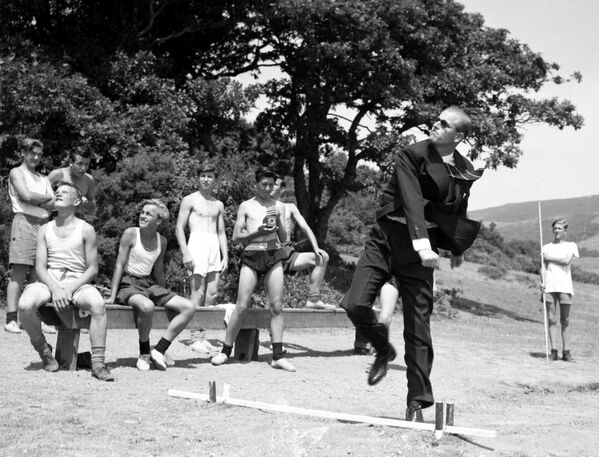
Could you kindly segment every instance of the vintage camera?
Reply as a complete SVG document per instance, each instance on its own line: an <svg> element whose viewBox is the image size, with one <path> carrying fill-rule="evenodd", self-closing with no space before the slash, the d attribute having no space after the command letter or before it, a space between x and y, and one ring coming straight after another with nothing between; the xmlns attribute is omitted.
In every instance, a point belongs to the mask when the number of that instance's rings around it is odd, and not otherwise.
<svg viewBox="0 0 599 457"><path fill-rule="evenodd" d="M277 225L277 217L274 215L266 215L263 220L263 223L266 227L270 229L276 227Z"/></svg>

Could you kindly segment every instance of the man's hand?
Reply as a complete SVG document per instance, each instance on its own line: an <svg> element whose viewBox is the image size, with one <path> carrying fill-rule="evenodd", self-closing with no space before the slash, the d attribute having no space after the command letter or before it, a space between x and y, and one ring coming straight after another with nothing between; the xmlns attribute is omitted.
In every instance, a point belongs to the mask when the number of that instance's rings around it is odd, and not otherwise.
<svg viewBox="0 0 599 457"><path fill-rule="evenodd" d="M221 268L220 273L223 274L225 273L228 268L228 259L223 259L221 262Z"/></svg>
<svg viewBox="0 0 599 457"><path fill-rule="evenodd" d="M317 264L326 263L329 261L329 256L327 252L322 249L319 248L316 252L315 250Z"/></svg>
<svg viewBox="0 0 599 457"><path fill-rule="evenodd" d="M457 255L451 254L450 261L450 265L452 269L455 268L459 267L462 265L463 261L463 256L461 255Z"/></svg>
<svg viewBox="0 0 599 457"><path fill-rule="evenodd" d="M69 308L71 304L72 296L72 291L68 288L58 288L52 291L52 304L54 308L60 311Z"/></svg>
<svg viewBox="0 0 599 457"><path fill-rule="evenodd" d="M183 257L182 262L184 266L187 270L193 271L195 267L195 265L190 254L188 252L183 254Z"/></svg>
<svg viewBox="0 0 599 457"><path fill-rule="evenodd" d="M438 263L439 257L437 253L430 249L425 249L418 251L421 261L422 265L426 267L434 268Z"/></svg>

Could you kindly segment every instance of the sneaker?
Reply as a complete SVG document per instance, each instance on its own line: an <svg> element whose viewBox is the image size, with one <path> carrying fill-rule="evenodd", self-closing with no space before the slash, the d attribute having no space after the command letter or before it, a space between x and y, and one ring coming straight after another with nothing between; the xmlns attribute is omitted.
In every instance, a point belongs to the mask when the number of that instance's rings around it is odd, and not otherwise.
<svg viewBox="0 0 599 457"><path fill-rule="evenodd" d="M141 371L149 371L150 369L150 355L148 354L140 354L138 359L136 363L136 368Z"/></svg>
<svg viewBox="0 0 599 457"><path fill-rule="evenodd" d="M216 366L222 365L222 364L226 363L229 357L225 354L225 353L221 352L211 358L211 363Z"/></svg>
<svg viewBox="0 0 599 457"><path fill-rule="evenodd" d="M43 322L41 322L41 329L43 333L50 334L56 334L57 332L56 328L53 326L48 325Z"/></svg>
<svg viewBox="0 0 599 457"><path fill-rule="evenodd" d="M115 380L113 375L110 372L105 365L101 365L99 368L92 370L92 376L96 378L101 381L109 382L113 382Z"/></svg>
<svg viewBox="0 0 599 457"><path fill-rule="evenodd" d="M167 367L171 367L175 365L175 362L173 358L167 353L165 353L164 356L165 362L167 366Z"/></svg>
<svg viewBox="0 0 599 457"><path fill-rule="evenodd" d="M549 359L553 361L557 361L559 359L558 355L558 351L556 349L552 349L551 352Z"/></svg>
<svg viewBox="0 0 599 457"><path fill-rule="evenodd" d="M276 360L272 360L271 365L271 367L291 372L295 372L296 368L285 358L283 358Z"/></svg>
<svg viewBox="0 0 599 457"><path fill-rule="evenodd" d="M218 349L211 345L207 340L203 339L204 340L198 340L193 342L190 347L193 351L204 354L208 354L211 352L216 352Z"/></svg>
<svg viewBox="0 0 599 457"><path fill-rule="evenodd" d="M151 360L153 363L155 368L161 371L165 371L167 369L167 365L166 363L164 354L161 353L155 349L152 349L150 355Z"/></svg>
<svg viewBox="0 0 599 457"><path fill-rule="evenodd" d="M337 308L337 306L331 304L325 303L321 300L314 302L307 300L305 306L305 308L314 309L319 309L332 310Z"/></svg>
<svg viewBox="0 0 599 457"><path fill-rule="evenodd" d="M54 357L52 353L52 348L48 345L41 355L40 353L42 361L42 365L44 370L50 372L55 372L59 370L59 365L57 361Z"/></svg>
<svg viewBox="0 0 599 457"><path fill-rule="evenodd" d="M21 333L19 326L16 321L11 321L7 323L6 323L3 329L7 332L17 334Z"/></svg>
<svg viewBox="0 0 599 457"><path fill-rule="evenodd" d="M573 358L570 352L570 350L565 350L563 351L562 360L568 362L573 360Z"/></svg>
<svg viewBox="0 0 599 457"><path fill-rule="evenodd" d="M422 406L419 402L415 401L411 401L408 406L406 410L406 421L415 422L420 422L420 423L424 422L423 417L422 410Z"/></svg>

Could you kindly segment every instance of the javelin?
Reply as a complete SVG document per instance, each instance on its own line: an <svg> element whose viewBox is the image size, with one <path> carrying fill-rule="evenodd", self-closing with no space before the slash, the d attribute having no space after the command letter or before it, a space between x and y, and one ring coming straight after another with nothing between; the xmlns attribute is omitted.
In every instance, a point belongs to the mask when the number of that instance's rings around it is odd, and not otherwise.
<svg viewBox="0 0 599 457"><path fill-rule="evenodd" d="M539 230L540 239L541 255L541 275L542 287L541 298L543 310L544 322L545 344L546 356L546 360L549 361L549 351L548 328L548 319L546 306L545 299L545 294L544 290L545 284L545 270L543 254L542 250L543 246L542 221L541 210L540 189L540 185L538 182L538 208Z"/></svg>

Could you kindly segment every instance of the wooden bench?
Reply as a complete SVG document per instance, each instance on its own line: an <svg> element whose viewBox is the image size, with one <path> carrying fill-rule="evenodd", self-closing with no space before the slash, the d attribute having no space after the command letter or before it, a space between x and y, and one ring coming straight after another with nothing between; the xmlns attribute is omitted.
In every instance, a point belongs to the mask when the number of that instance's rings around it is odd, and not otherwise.
<svg viewBox="0 0 599 457"><path fill-rule="evenodd" d="M45 305L38 310L42 319L46 324L56 326L58 331L55 356L62 368L74 371L77 367L77 359L80 334L81 329L89 329L91 317L74 308L58 313L51 305ZM343 309L321 310L298 308L285 308L284 313L285 328L351 328L353 325ZM248 361L257 359L259 344L259 329L270 327L271 315L269 309L251 308L247 312L241 329L234 345L234 357L240 360ZM186 328L192 329L220 329L225 330L225 309L216 307L202 307L197 309L192 320ZM108 304L106 308L108 319L108 329L136 329L135 312L132 307ZM153 329L165 329L175 314L168 310L156 307L154 311L153 324Z"/></svg>

